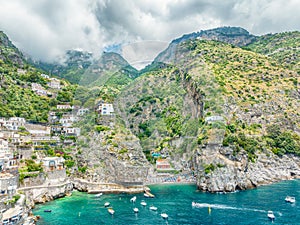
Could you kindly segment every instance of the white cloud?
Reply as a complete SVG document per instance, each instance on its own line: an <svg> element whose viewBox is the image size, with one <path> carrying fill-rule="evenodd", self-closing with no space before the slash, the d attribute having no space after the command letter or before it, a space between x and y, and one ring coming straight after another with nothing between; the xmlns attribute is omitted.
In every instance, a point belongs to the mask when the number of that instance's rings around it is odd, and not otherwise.
<svg viewBox="0 0 300 225"><path fill-rule="evenodd" d="M19 0L0 0L0 28L21 48L37 58L48 60L54 59L67 49L80 48L99 54L104 46L122 43L131 43L151 40L168 42L186 33L223 26L240 26L255 34L262 34L270 32L279 32L289 30L300 30L300 15L297 11L300 7L300 1L294 0L217 0L213 1L207 0L145 0L141 1L131 0L122 1L118 0L35 0L29 1Z"/></svg>

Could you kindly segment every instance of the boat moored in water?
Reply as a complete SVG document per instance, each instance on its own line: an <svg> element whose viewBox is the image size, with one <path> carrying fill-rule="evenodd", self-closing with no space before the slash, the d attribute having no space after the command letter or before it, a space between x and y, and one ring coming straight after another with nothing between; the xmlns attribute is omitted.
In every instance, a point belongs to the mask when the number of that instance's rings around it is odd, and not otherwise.
<svg viewBox="0 0 300 225"><path fill-rule="evenodd" d="M99 197L103 195L103 193L99 193L95 195L95 197Z"/></svg>
<svg viewBox="0 0 300 225"><path fill-rule="evenodd" d="M49 209L45 209L47 210L44 210L44 212L51 212L53 211Z"/></svg>
<svg viewBox="0 0 300 225"><path fill-rule="evenodd" d="M274 215L273 211L268 211L267 215L269 219L274 220L275 219L275 215Z"/></svg>
<svg viewBox="0 0 300 225"><path fill-rule="evenodd" d="M144 197L149 198L154 198L155 196L151 193L149 191L145 191L144 196Z"/></svg>
<svg viewBox="0 0 300 225"><path fill-rule="evenodd" d="M161 217L164 219L168 219L168 215L165 213L161 213Z"/></svg>
<svg viewBox="0 0 300 225"><path fill-rule="evenodd" d="M105 202L104 205L106 207L107 207L111 204L109 202Z"/></svg>
<svg viewBox="0 0 300 225"><path fill-rule="evenodd" d="M141 203L142 206L146 206L148 204L146 202L142 200Z"/></svg>
<svg viewBox="0 0 300 225"><path fill-rule="evenodd" d="M157 211L157 207L153 206L150 206L149 209L153 211Z"/></svg>
<svg viewBox="0 0 300 225"><path fill-rule="evenodd" d="M109 215L110 214L112 215L116 212L112 209L114 208L109 207L111 208L108 208Z"/></svg>
<svg viewBox="0 0 300 225"><path fill-rule="evenodd" d="M130 201L131 202L133 203L136 202L137 197L135 196L131 198Z"/></svg>
<svg viewBox="0 0 300 225"><path fill-rule="evenodd" d="M296 201L295 197L287 196L285 199L285 201L291 203L295 203Z"/></svg>
<svg viewBox="0 0 300 225"><path fill-rule="evenodd" d="M134 213L138 213L139 211L139 209L137 208L135 208L133 209Z"/></svg>

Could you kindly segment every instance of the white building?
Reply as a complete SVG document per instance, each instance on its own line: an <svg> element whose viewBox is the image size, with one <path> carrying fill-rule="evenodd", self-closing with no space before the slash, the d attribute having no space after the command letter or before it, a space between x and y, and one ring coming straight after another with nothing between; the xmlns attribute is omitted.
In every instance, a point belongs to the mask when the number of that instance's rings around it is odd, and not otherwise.
<svg viewBox="0 0 300 225"><path fill-rule="evenodd" d="M113 104L107 103L100 103L97 108L96 110L99 114L104 115L113 115L114 113L114 111Z"/></svg>
<svg viewBox="0 0 300 225"><path fill-rule="evenodd" d="M74 127L65 127L64 126L63 131L66 135L73 136L79 136L80 134L80 128Z"/></svg>
<svg viewBox="0 0 300 225"><path fill-rule="evenodd" d="M57 109L63 110L72 109L71 105L67 104L63 105L57 105Z"/></svg>
<svg viewBox="0 0 300 225"><path fill-rule="evenodd" d="M89 111L89 109L87 108L80 108L77 112L77 116L83 116L83 115L88 113Z"/></svg>
<svg viewBox="0 0 300 225"><path fill-rule="evenodd" d="M64 161L65 161L63 157L45 157L47 158L43 158L42 161L44 167L46 171L50 171L63 169L64 167Z"/></svg>
<svg viewBox="0 0 300 225"><path fill-rule="evenodd" d="M9 130L18 130L20 126L21 127L25 127L24 126L26 122L27 121L23 118L19 117L12 117L8 119L9 120L4 121L3 125Z"/></svg>
<svg viewBox="0 0 300 225"><path fill-rule="evenodd" d="M49 126L45 126L36 124L26 124L25 127L28 132L33 136L50 136L51 128Z"/></svg>
<svg viewBox="0 0 300 225"><path fill-rule="evenodd" d="M40 85L41 84L36 83L32 83L31 85L32 87L32 91L33 91L39 95L42 96L47 96L47 92L48 93L45 88Z"/></svg>
<svg viewBox="0 0 300 225"><path fill-rule="evenodd" d="M220 116L210 116L205 118L205 122L209 123L216 122L224 122L225 121L224 117Z"/></svg>
<svg viewBox="0 0 300 225"><path fill-rule="evenodd" d="M46 79L49 79L50 78L49 75L43 74L41 74L42 77Z"/></svg>
<svg viewBox="0 0 300 225"><path fill-rule="evenodd" d="M78 121L78 117L71 115L64 115L59 121L60 124L65 127L71 127L74 122Z"/></svg>
<svg viewBox="0 0 300 225"><path fill-rule="evenodd" d="M9 195L7 196L11 197L16 194L16 192L18 181L18 177L9 173L0 173L0 195Z"/></svg>
<svg viewBox="0 0 300 225"><path fill-rule="evenodd" d="M55 78L50 78L50 82L48 82L48 86L51 88L56 89L61 89L60 80L59 80Z"/></svg>

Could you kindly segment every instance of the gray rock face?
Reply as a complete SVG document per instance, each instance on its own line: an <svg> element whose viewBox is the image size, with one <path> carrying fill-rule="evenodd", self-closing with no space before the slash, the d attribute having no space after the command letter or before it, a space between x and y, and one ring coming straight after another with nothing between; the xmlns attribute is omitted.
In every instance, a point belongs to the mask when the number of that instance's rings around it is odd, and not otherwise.
<svg viewBox="0 0 300 225"><path fill-rule="evenodd" d="M255 163L249 162L246 153L242 152L234 157L231 149L217 146L208 146L208 147L198 151L198 155L193 158L193 165L197 175L197 185L200 190L212 192L233 192L239 190L243 190L258 187L256 186L264 185L283 180L295 179L300 177L300 161L299 157L291 156L286 155L280 158L272 153L259 153Z"/></svg>

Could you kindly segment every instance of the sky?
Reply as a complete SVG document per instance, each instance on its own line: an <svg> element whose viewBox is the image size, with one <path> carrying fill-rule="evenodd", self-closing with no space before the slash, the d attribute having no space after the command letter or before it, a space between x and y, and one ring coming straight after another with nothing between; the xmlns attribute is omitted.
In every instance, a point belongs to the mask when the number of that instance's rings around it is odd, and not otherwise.
<svg viewBox="0 0 300 225"><path fill-rule="evenodd" d="M8 0L0 0L0 29L6 33L16 46L36 59L50 62L55 61L68 49L81 49L91 52L98 57L103 51L118 46L122 46L121 52L127 60L133 63L143 60L150 61L155 55L166 47L170 41L187 33L224 26L239 26L245 28L251 33L257 35L294 30L300 30L300 0L295 0Z"/></svg>

